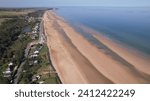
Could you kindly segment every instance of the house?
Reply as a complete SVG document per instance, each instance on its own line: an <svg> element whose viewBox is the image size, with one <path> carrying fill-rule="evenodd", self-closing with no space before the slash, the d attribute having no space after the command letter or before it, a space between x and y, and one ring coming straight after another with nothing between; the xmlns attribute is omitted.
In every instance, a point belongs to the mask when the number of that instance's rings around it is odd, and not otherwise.
<svg viewBox="0 0 150 101"><path fill-rule="evenodd" d="M38 62L38 60L36 60L35 59L34 64L37 64Z"/></svg>
<svg viewBox="0 0 150 101"><path fill-rule="evenodd" d="M29 61L29 66L32 66L33 65L33 61Z"/></svg>
<svg viewBox="0 0 150 101"><path fill-rule="evenodd" d="M11 61L8 65L8 67L10 70L11 71L15 70L14 69L14 65Z"/></svg>
<svg viewBox="0 0 150 101"><path fill-rule="evenodd" d="M39 80L41 77L40 75L33 75L32 78L32 82Z"/></svg>
<svg viewBox="0 0 150 101"><path fill-rule="evenodd" d="M33 54L39 54L39 51L37 50L33 52L35 53Z"/></svg>
<svg viewBox="0 0 150 101"><path fill-rule="evenodd" d="M30 55L30 58L35 58L39 56L36 54L32 54L34 55Z"/></svg>
<svg viewBox="0 0 150 101"><path fill-rule="evenodd" d="M42 77L40 75L36 75L36 77L38 80Z"/></svg>
<svg viewBox="0 0 150 101"><path fill-rule="evenodd" d="M36 76L32 76L32 82L37 81L37 80Z"/></svg>
<svg viewBox="0 0 150 101"><path fill-rule="evenodd" d="M3 72L4 77L11 77L12 73L12 71L8 68L7 67L6 71Z"/></svg>
<svg viewBox="0 0 150 101"><path fill-rule="evenodd" d="M35 22L35 18L33 17L28 17L28 22Z"/></svg>
<svg viewBox="0 0 150 101"><path fill-rule="evenodd" d="M39 81L39 84L43 84L45 82L43 81Z"/></svg>

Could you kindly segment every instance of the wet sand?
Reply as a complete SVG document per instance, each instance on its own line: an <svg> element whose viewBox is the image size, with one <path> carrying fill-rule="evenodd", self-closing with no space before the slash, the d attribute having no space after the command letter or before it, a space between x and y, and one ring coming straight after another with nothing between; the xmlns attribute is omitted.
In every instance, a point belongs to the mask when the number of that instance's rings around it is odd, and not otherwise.
<svg viewBox="0 0 150 101"><path fill-rule="evenodd" d="M150 78L150 61L149 63L150 57L148 55L144 54L137 50L118 42L117 40L113 40L103 35L103 34L96 31L92 29L81 25L82 26L80 26L83 31L84 29L84 31L89 33L94 37L101 42L107 47L111 50L116 53L123 59L131 65L129 66L128 67L133 68L138 71L142 73L144 73L142 74L148 77L146 78ZM132 67L131 66L132 64Z"/></svg>
<svg viewBox="0 0 150 101"><path fill-rule="evenodd" d="M68 23L51 11L47 11L44 15L44 24L45 32L47 39L47 44L49 48L51 60L59 76L63 83L74 83L125 83L150 83L149 76L144 74L139 71L141 69L136 69L135 65L131 65L133 66L131 68L117 60L109 56L111 55L105 54L104 50L101 50L96 47L85 38L79 33L72 28ZM121 53L123 51L115 51L113 54L117 54L115 52L119 52ZM101 42L103 40L101 40L97 37Z"/></svg>

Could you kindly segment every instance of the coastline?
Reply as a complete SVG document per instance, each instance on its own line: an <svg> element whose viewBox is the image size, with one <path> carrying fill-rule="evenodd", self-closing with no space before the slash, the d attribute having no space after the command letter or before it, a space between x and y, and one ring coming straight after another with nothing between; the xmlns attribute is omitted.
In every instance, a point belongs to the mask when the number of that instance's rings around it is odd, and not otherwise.
<svg viewBox="0 0 150 101"><path fill-rule="evenodd" d="M55 13L51 11L47 11L44 15L44 22L45 30L47 38L47 42L52 59L52 62L57 71L59 76L63 83L149 83L150 81L148 77L142 74L138 71L134 71L133 69L128 67L113 59L109 56L102 51L104 50L100 50L92 44L81 35L77 32L66 22L60 17L55 14ZM107 43L101 39L105 39L102 36L100 40L98 36L95 36L96 38L105 43ZM106 46L110 45L111 47L111 42L108 42ZM115 51L115 52L119 53L123 53L120 51ZM114 51L112 47L111 49Z"/></svg>
<svg viewBox="0 0 150 101"><path fill-rule="evenodd" d="M124 59L129 63L135 65L133 66L137 67L138 70L144 73L149 75L150 77L150 67L149 69L150 62L149 64L150 57L143 53L138 51L139 50L133 49L134 48L128 46L121 43L116 40L113 40L109 38L106 36L105 36L101 33L90 28L83 26L80 27L83 29L83 30L88 32L89 33L95 38L99 41L101 42L107 47L111 50L118 54L118 55Z"/></svg>

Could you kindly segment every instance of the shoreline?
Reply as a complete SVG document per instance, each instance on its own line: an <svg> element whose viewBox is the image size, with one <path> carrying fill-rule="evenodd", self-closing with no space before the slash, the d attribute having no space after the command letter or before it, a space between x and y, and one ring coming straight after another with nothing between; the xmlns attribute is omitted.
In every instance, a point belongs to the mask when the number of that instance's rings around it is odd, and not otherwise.
<svg viewBox="0 0 150 101"><path fill-rule="evenodd" d="M106 35L105 37L104 33L101 32L86 26L82 25L80 25L80 28L85 31L88 31L92 36L96 38L97 37L101 37L108 41L109 41L116 44L118 46L125 49L125 50L129 50L129 52L133 52L134 50L135 53L141 55L139 56L147 57L145 58L150 59L150 55L146 53L145 53L142 51L138 50L138 49L127 44L119 41L116 39L110 37Z"/></svg>
<svg viewBox="0 0 150 101"><path fill-rule="evenodd" d="M128 62L132 64L136 64L135 67L139 67L141 69L140 72L142 69L142 67L145 67L145 70L143 72L149 75L150 75L150 68L147 67L150 65L150 64L148 60L150 60L150 57L143 53L139 51L138 50L128 46L122 43L117 41L117 40L110 39L109 37L105 36L101 33L90 28L85 26L81 26L81 29L89 33L100 42L102 42L104 45L117 54ZM138 62L143 65L145 66L140 66L140 67L136 65L140 65L135 63Z"/></svg>
<svg viewBox="0 0 150 101"><path fill-rule="evenodd" d="M77 32L66 22L60 17L55 14L54 12L48 11L44 14L44 22L45 30L47 38L47 42L51 56L53 65L54 65L59 76L63 83L97 83L95 84L102 83L149 83L150 81L148 77L144 75L139 71L134 71L133 69L126 66L117 61L106 54L101 50L98 49L85 38ZM110 42L109 45L111 45Z"/></svg>

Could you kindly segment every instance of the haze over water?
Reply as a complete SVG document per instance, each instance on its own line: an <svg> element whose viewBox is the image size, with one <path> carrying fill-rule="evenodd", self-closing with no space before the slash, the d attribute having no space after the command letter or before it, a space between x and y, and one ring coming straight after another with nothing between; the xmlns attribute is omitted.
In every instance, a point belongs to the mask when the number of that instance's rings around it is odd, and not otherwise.
<svg viewBox="0 0 150 101"><path fill-rule="evenodd" d="M141 8L131 7L126 8L124 7L60 7L56 12L72 24L76 26L78 26L78 24L84 25L102 33L112 39L114 39L120 42L136 49L150 56L150 13L150 8L146 7L139 7Z"/></svg>

